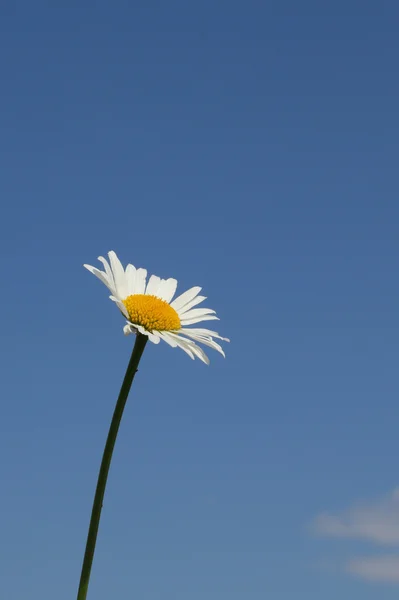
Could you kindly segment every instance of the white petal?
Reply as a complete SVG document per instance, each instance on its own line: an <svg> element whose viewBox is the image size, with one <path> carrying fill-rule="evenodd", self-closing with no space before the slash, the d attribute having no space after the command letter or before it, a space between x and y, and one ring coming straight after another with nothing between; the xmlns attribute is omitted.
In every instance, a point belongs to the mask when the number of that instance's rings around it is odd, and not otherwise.
<svg viewBox="0 0 399 600"><path fill-rule="evenodd" d="M112 271L108 262L104 257L100 256L99 255L98 259L103 265L108 278L109 283L113 285L114 288L115 286L114 279Z"/></svg>
<svg viewBox="0 0 399 600"><path fill-rule="evenodd" d="M178 346L177 342L172 338L174 337L169 336L167 332L158 332L159 336L168 344L172 347L174 348Z"/></svg>
<svg viewBox="0 0 399 600"><path fill-rule="evenodd" d="M114 294L115 290L111 283L110 283L106 274L106 273L92 266L85 264L83 266L98 278L99 278L101 282L105 284L110 291Z"/></svg>
<svg viewBox="0 0 399 600"><path fill-rule="evenodd" d="M126 268L125 273L125 277L127 288L127 295L134 295L135 293L136 272L136 268L131 264L129 263Z"/></svg>
<svg viewBox="0 0 399 600"><path fill-rule="evenodd" d="M193 354L202 360L205 364L209 364L209 360L207 356L203 350L193 342L176 334L169 332L169 335L175 340L176 340L180 348L181 348L187 353L191 356Z"/></svg>
<svg viewBox="0 0 399 600"><path fill-rule="evenodd" d="M183 306L189 302L195 297L198 295L202 288L197 286L188 290L182 294L171 303L171 305L176 311L180 310Z"/></svg>
<svg viewBox="0 0 399 600"><path fill-rule="evenodd" d="M189 344L185 344L184 341L182 341L179 339L177 343L177 346L182 349L185 353L189 355L192 360L196 359L195 358L195 356L193 353Z"/></svg>
<svg viewBox="0 0 399 600"><path fill-rule="evenodd" d="M138 332L144 334L142 335L146 335L148 334L147 330L143 329L145 328L137 324L133 324L133 325Z"/></svg>
<svg viewBox="0 0 399 600"><path fill-rule="evenodd" d="M118 307L124 316L128 319L129 319L129 315L127 310L123 303L117 298L111 295L110 298L113 302L115 302Z"/></svg>
<svg viewBox="0 0 399 600"><path fill-rule="evenodd" d="M200 317L210 314L215 314L215 311L211 309L204 308L200 308L198 309L193 309L183 314L179 313L180 320L184 320L189 319Z"/></svg>
<svg viewBox="0 0 399 600"><path fill-rule="evenodd" d="M190 343L187 347L191 352L206 364L210 363L209 359L205 353L199 346L194 343ZM182 347L183 349L182 342L187 342L190 340L185 340L184 338L180 338L180 347Z"/></svg>
<svg viewBox="0 0 399 600"><path fill-rule="evenodd" d="M204 351L199 346L195 345L192 346L194 347L191 347L192 352L203 362L208 365L210 364L210 361L208 357Z"/></svg>
<svg viewBox="0 0 399 600"><path fill-rule="evenodd" d="M183 308L177 311L180 317L183 315L193 307L199 304L205 300L207 298L204 296L198 296L183 306Z"/></svg>
<svg viewBox="0 0 399 600"><path fill-rule="evenodd" d="M206 316L184 320L186 319L181 319L181 322L182 326L185 326L197 323L198 322L213 320L219 320L219 318L213 315L204 315Z"/></svg>
<svg viewBox="0 0 399 600"><path fill-rule="evenodd" d="M114 251L110 251L108 254L110 261L111 268L112 268L117 296L123 299L127 297L127 289L125 273L124 269L119 259Z"/></svg>
<svg viewBox="0 0 399 600"><path fill-rule="evenodd" d="M157 293L157 297L162 299L169 303L170 303L175 293L177 286L177 279L170 278L166 280L161 280Z"/></svg>
<svg viewBox="0 0 399 600"><path fill-rule="evenodd" d="M151 275L148 282L146 289L146 295L152 295L157 296L157 292L161 281L160 277L159 277L155 275Z"/></svg>
<svg viewBox="0 0 399 600"><path fill-rule="evenodd" d="M149 338L151 342L155 344L159 344L160 342L160 338L158 334L158 331L156 335L152 333L148 332L147 333Z"/></svg>
<svg viewBox="0 0 399 600"><path fill-rule="evenodd" d="M147 270L142 268L138 268L136 272L135 293L136 294L144 294L146 285Z"/></svg>
<svg viewBox="0 0 399 600"><path fill-rule="evenodd" d="M178 332L191 338L196 341L205 345L212 348L217 351L225 358L225 354L221 346L216 342L210 338L195 334L189 329L182 329Z"/></svg>
<svg viewBox="0 0 399 600"><path fill-rule="evenodd" d="M139 325L135 324L132 325L140 332L138 333L140 333L147 336L150 340L152 342L157 345L160 341L160 339L158 335L158 332L156 332L156 335L148 331L143 327Z"/></svg>
<svg viewBox="0 0 399 600"><path fill-rule="evenodd" d="M125 334L126 336L134 333L134 330L133 330L131 325L129 324L128 324L123 327L124 336Z"/></svg>
<svg viewBox="0 0 399 600"><path fill-rule="evenodd" d="M230 342L230 339L220 336L217 332L203 328L190 328L189 331L191 332L198 333L198 334L210 337L215 337L224 341L229 342Z"/></svg>

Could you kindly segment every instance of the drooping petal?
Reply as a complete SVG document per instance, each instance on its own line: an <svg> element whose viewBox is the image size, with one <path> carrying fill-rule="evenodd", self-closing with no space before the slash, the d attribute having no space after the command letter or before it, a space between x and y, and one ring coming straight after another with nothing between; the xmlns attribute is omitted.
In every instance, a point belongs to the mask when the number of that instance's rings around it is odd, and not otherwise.
<svg viewBox="0 0 399 600"><path fill-rule="evenodd" d="M151 342L155 344L159 344L160 342L160 338L157 331L155 334L153 333L148 332L148 336Z"/></svg>
<svg viewBox="0 0 399 600"><path fill-rule="evenodd" d="M210 362L209 359L203 350L192 341L182 337L177 334L171 333L170 335L175 339L180 347L184 350L188 350L203 361L204 363L209 365Z"/></svg>
<svg viewBox="0 0 399 600"><path fill-rule="evenodd" d="M178 337L179 336L173 336L170 334L168 334L169 340L173 340L175 341L177 346L180 348L194 360L195 356L192 350L192 346L183 339Z"/></svg>
<svg viewBox="0 0 399 600"><path fill-rule="evenodd" d="M190 328L189 331L195 333L206 336L211 338L215 337L224 341L229 342L231 341L229 340L231 339L220 336L217 332L204 328Z"/></svg>
<svg viewBox="0 0 399 600"><path fill-rule="evenodd" d="M225 354L220 344L208 337L203 336L191 332L193 331L187 328L184 328L179 331L180 334L187 336L191 338L195 341L203 344L217 351L225 358Z"/></svg>
<svg viewBox="0 0 399 600"><path fill-rule="evenodd" d="M133 324L136 329L142 334L147 336L152 343L157 344L160 342L160 338L157 331L154 335L154 333L150 332L143 327L139 325L135 324Z"/></svg>
<svg viewBox="0 0 399 600"><path fill-rule="evenodd" d="M169 332L158 332L158 335L168 344L172 347L174 348L178 346L177 342L167 333Z"/></svg>
<svg viewBox="0 0 399 600"><path fill-rule="evenodd" d="M210 362L209 358L203 350L202 348L195 344L193 344L190 348L195 355L203 362L209 366Z"/></svg>

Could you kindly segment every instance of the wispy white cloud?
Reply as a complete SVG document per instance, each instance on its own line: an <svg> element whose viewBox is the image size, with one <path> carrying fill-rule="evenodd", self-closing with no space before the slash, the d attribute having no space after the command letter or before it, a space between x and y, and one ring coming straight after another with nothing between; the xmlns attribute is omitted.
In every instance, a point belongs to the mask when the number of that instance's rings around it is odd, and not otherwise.
<svg viewBox="0 0 399 600"><path fill-rule="evenodd" d="M325 512L320 514L313 520L312 527L313 531L319 535L328 537L357 539L370 541L376 544L386 546L399 546L399 487L388 495L373 502L359 503L339 513L334 513ZM344 571L365 581L386 583L399 584L399 554L388 554L390 555L363 556L355 557L347 561L343 566Z"/></svg>
<svg viewBox="0 0 399 600"><path fill-rule="evenodd" d="M345 570L349 573L365 580L370 581L389 583L399 583L399 555L385 555L387 556L369 557L360 557L350 560L347 564Z"/></svg>
<svg viewBox="0 0 399 600"><path fill-rule="evenodd" d="M373 503L361 504L356 505L339 514L322 513L313 521L312 528L317 534L330 537L362 539L369 540L382 545L399 545L399 487L387 496Z"/></svg>

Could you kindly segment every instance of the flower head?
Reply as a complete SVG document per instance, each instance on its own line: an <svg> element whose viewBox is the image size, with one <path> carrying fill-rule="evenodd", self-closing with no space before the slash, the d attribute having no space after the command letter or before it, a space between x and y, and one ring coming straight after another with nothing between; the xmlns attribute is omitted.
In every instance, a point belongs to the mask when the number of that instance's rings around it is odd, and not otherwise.
<svg viewBox="0 0 399 600"><path fill-rule="evenodd" d="M207 298L199 295L201 287L193 287L182 294L172 301L177 287L177 280L172 278L164 279L152 274L147 283L147 271L141 267L137 269L129 263L125 270L114 251L108 252L109 262L103 257L97 258L104 265L104 272L87 264L83 265L104 283L111 292L110 298L118 307L127 320L124 330L125 335L132 333L139 333L147 336L153 343L158 344L161 339L173 347L179 347L193 359L197 357L208 365L209 359L202 349L196 342L209 346L224 355L223 349L214 339L230 341L213 331L201 328L188 328L187 326L203 321L218 320L213 309L201 308L194 308Z"/></svg>

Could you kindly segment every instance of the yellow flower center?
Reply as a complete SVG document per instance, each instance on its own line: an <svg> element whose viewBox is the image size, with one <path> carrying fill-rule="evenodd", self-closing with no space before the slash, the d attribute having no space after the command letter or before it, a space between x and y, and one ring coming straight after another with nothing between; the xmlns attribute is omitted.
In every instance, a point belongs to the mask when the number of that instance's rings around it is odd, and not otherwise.
<svg viewBox="0 0 399 600"><path fill-rule="evenodd" d="M159 331L170 331L180 329L181 325L179 317L176 311L165 301L152 295L137 294L129 296L122 301L128 312L130 321L134 324L140 325L150 332L154 330Z"/></svg>

